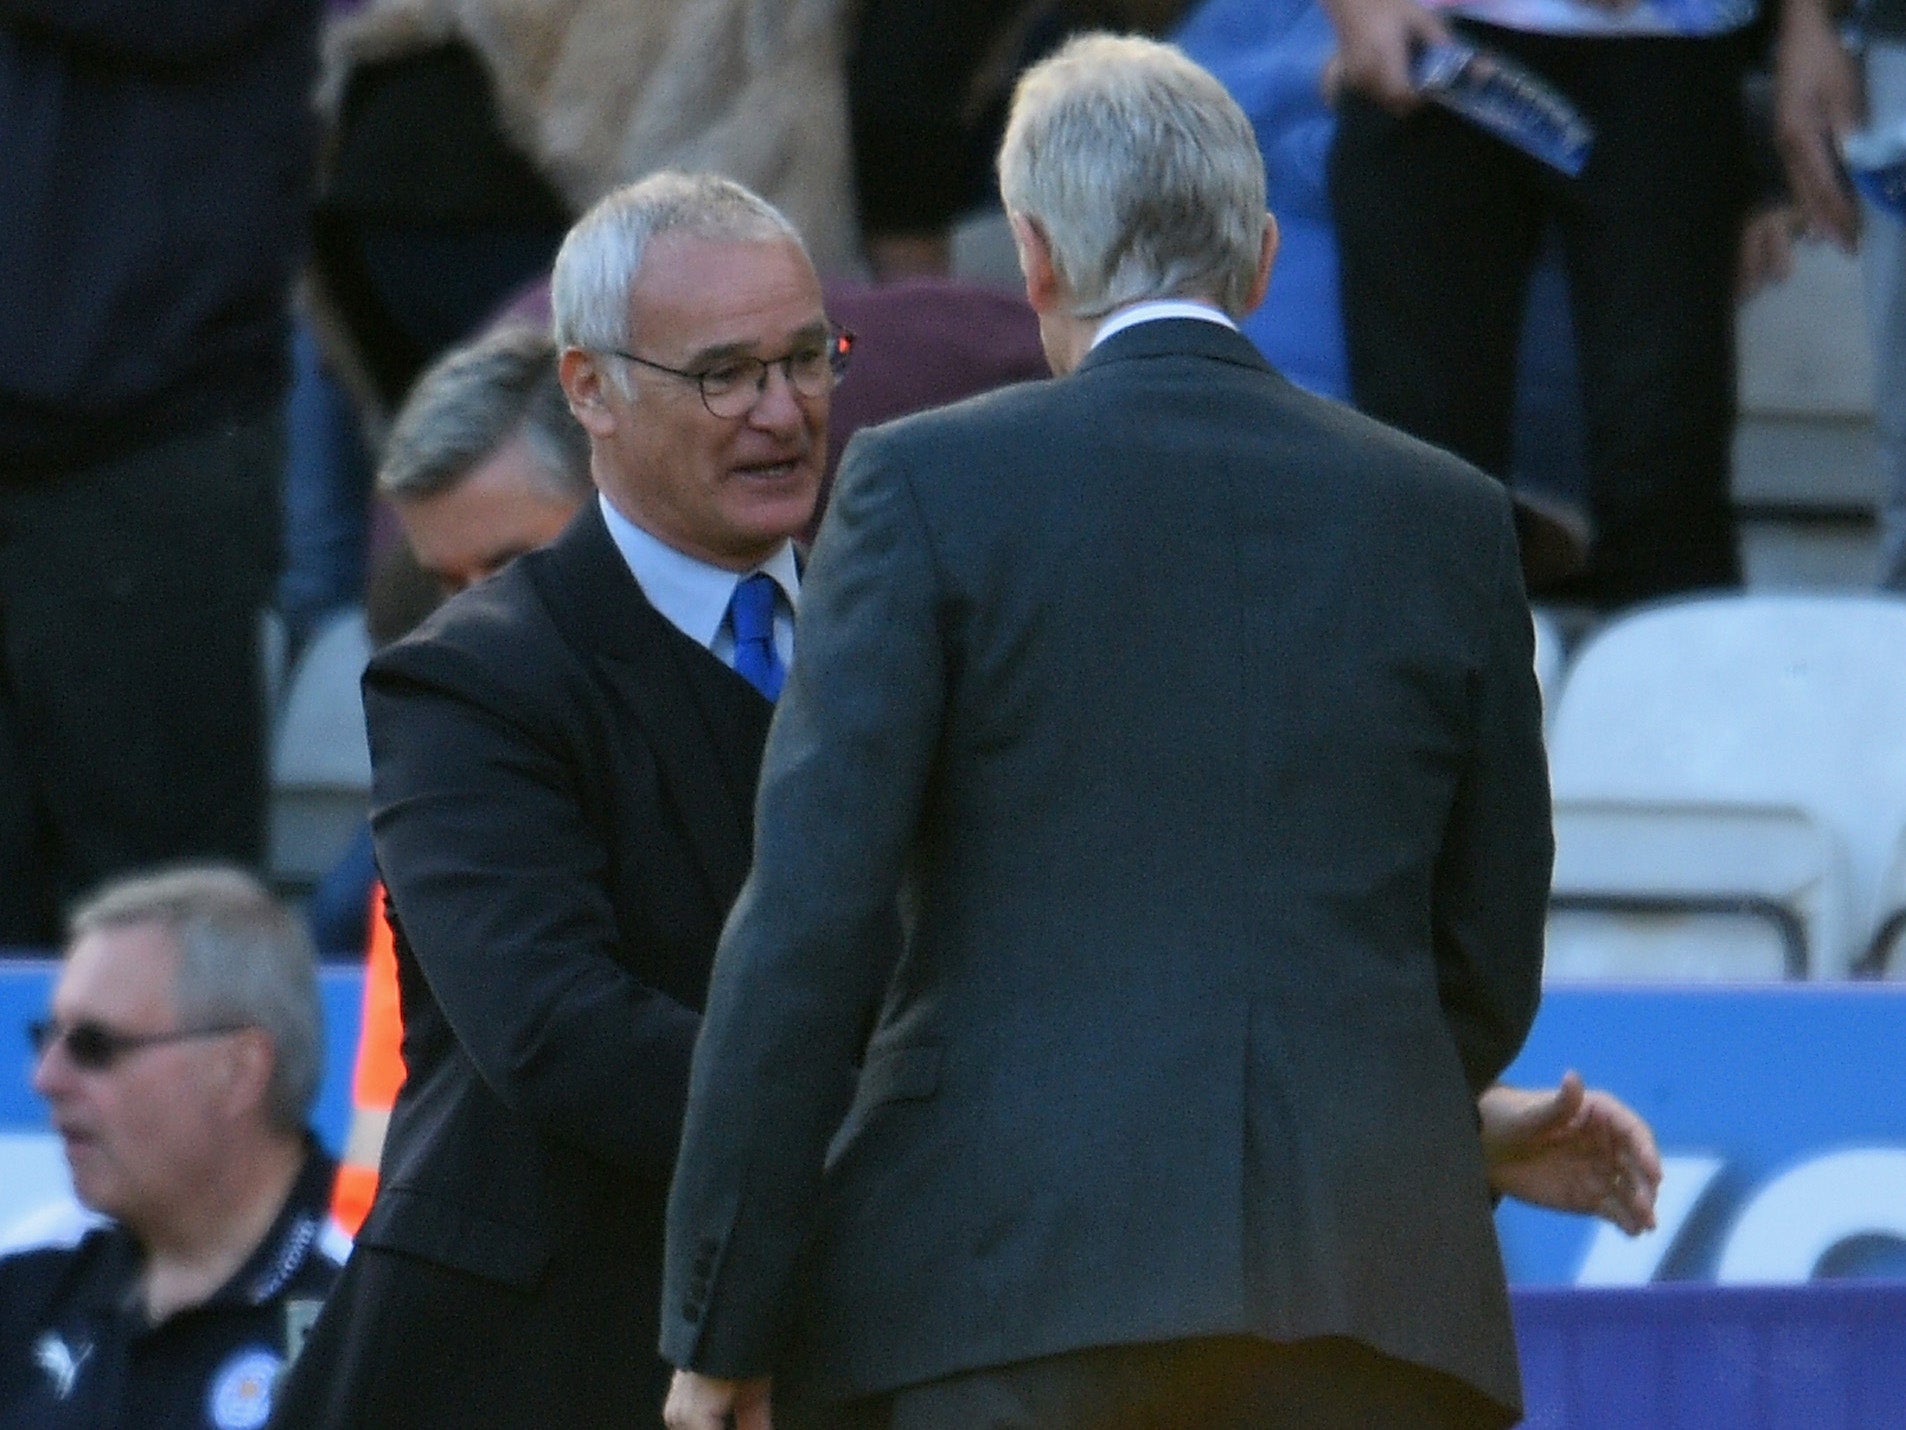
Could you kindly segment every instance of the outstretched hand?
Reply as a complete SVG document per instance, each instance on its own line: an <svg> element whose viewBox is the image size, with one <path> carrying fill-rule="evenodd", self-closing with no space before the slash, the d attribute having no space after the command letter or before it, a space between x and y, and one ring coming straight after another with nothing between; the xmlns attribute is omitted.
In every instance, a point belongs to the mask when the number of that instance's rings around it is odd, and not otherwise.
<svg viewBox="0 0 1906 1430"><path fill-rule="evenodd" d="M1538 1092L1499 1086L1489 1088L1479 1101L1482 1137L1491 1185L1501 1193L1551 1209L1600 1216L1633 1235L1655 1227L1654 1205L1661 1178L1660 1156L1649 1124L1611 1093L1586 1089L1578 1074L1570 1070L1553 1091Z"/></svg>

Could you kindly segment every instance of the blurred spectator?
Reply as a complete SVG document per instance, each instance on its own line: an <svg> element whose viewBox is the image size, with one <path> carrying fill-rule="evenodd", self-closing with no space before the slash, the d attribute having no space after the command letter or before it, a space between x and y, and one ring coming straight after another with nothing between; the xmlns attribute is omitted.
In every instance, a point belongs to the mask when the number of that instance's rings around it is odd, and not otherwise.
<svg viewBox="0 0 1906 1430"><path fill-rule="evenodd" d="M1326 181L1326 161L1336 122L1323 82L1336 44L1329 20L1315 0L1203 0L1190 10L1172 37L1186 53L1222 80L1254 125L1266 165L1268 202L1279 223L1280 245L1266 301L1242 321L1243 330L1281 373L1313 392L1347 401L1350 396L1340 303L1337 246ZM1531 275L1524 324L1518 343L1512 472L1526 576L1532 586L1544 585L1579 570L1586 552L1586 522L1580 513L1586 482L1579 385L1561 254L1552 232Z"/></svg>
<svg viewBox="0 0 1906 1430"><path fill-rule="evenodd" d="M1073 29L1103 28L1161 33L1185 7L1185 0L866 0L855 22L846 64L854 176L868 258L876 278L888 279L947 274L951 267L950 228L962 212L996 202L991 169L1016 73ZM806 231L803 215L789 212Z"/></svg>
<svg viewBox="0 0 1906 1430"><path fill-rule="evenodd" d="M318 291L330 339L348 359L346 375L381 415L394 411L419 371L438 351L472 334L510 291L548 266L570 219L618 184L664 167L719 170L766 195L794 219L824 272L856 263L857 235L848 169L842 47L844 0L555 0L531 6L509 0L371 0L330 31L320 102L333 125L318 227Z"/></svg>
<svg viewBox="0 0 1906 1430"><path fill-rule="evenodd" d="M310 945L294 918L246 874L209 865L132 878L110 886L78 910L48 1021L33 1025L34 1087L49 1103L80 1201L98 1216L73 1223L62 1237L0 1257L0 1423L13 1426L263 1425L275 1383L336 1276L347 1243L325 1220L333 1168L306 1128L322 1067L320 1008Z"/></svg>
<svg viewBox="0 0 1906 1430"><path fill-rule="evenodd" d="M835 393L829 422L827 462L814 518L804 536L811 540L826 506L834 471L847 441L858 429L1015 382L1044 379L1050 375L1033 311L1021 296L989 286L947 278L924 276L872 285L839 280L824 286L829 318L856 334L856 366Z"/></svg>
<svg viewBox="0 0 1906 1430"><path fill-rule="evenodd" d="M1860 62L1845 49L1837 23L1841 7L1819 0L1786 0L1777 50L1776 79L1776 129L1793 188L1810 228L1850 252L1863 240L1868 328L1875 350L1874 409L1880 460L1880 585L1906 592L1906 234L1901 215L1858 200L1847 181L1838 142L1867 124L1883 133L1906 127L1906 5L1899 0L1873 0L1857 7L1865 48Z"/></svg>
<svg viewBox="0 0 1906 1430"><path fill-rule="evenodd" d="M299 651L330 615L364 599L371 515L371 462L357 406L330 370L311 325L300 318L293 330L291 387L286 401L287 447L284 484L284 559L277 590L277 606L286 630L288 660Z"/></svg>
<svg viewBox="0 0 1906 1430"><path fill-rule="evenodd" d="M588 438L573 416L557 376L555 344L544 329L504 328L445 356L421 378L394 427L378 473L379 492L393 505L415 560L450 595L494 573L515 556L554 539L591 493Z"/></svg>
<svg viewBox="0 0 1906 1430"><path fill-rule="evenodd" d="M56 943L61 903L118 871L189 855L255 862L263 851L267 734L259 634L277 570L289 286L306 230L316 0L0 0L0 375L0 871L0 945Z"/></svg>
<svg viewBox="0 0 1906 1430"><path fill-rule="evenodd" d="M1411 0L1330 0L1345 84L1329 174L1342 266L1342 297L1353 394L1359 406L1504 476L1509 471L1514 360L1528 278L1548 229L1562 236L1585 413L1592 542L1589 571L1563 593L1606 607L1683 589L1736 585L1741 577L1729 485L1734 412L1734 286L1745 190L1739 97L1745 47L1737 32L1752 8L1725 0L1601 5L1593 0L1472 0L1427 9ZM1455 34L1519 61L1570 99L1596 133L1585 170L1571 181L1445 111L1418 108L1407 70L1414 49Z"/></svg>

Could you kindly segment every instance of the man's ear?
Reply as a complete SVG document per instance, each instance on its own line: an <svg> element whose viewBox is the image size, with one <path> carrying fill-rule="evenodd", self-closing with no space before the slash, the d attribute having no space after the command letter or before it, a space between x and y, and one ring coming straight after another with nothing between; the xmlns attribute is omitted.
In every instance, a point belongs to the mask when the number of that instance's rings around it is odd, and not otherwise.
<svg viewBox="0 0 1906 1430"><path fill-rule="evenodd" d="M612 380L605 369L606 359L600 354L585 348L571 346L563 349L558 358L558 376L572 412L583 427L592 437L607 437L615 431L616 419L606 400L605 389Z"/></svg>
<svg viewBox="0 0 1906 1430"><path fill-rule="evenodd" d="M1061 305L1063 287L1054 263L1049 240L1037 222L1023 213L1011 212L1009 219L1021 268L1025 278L1028 303L1040 316L1055 310Z"/></svg>
<svg viewBox="0 0 1906 1430"><path fill-rule="evenodd" d="M277 1060L276 1050L271 1038L262 1028L246 1027L231 1035L229 1060L226 1065L228 1108L235 1117L242 1117L265 1106Z"/></svg>
<svg viewBox="0 0 1906 1430"><path fill-rule="evenodd" d="M1245 310L1247 314L1256 310L1265 298L1280 240L1280 234L1274 215L1267 211L1257 270L1248 298Z"/></svg>

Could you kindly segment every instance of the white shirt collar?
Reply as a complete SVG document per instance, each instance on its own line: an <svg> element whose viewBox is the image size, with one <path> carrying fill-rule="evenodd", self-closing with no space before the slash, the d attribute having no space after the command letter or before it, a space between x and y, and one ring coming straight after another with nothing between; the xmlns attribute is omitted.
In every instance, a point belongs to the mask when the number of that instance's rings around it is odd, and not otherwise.
<svg viewBox="0 0 1906 1430"><path fill-rule="evenodd" d="M1173 299L1156 299L1139 302L1110 314L1100 325L1090 345L1094 348L1118 332L1144 322L1172 318L1189 318L1212 322L1238 332L1238 325L1224 312L1213 305L1195 300Z"/></svg>
<svg viewBox="0 0 1906 1430"><path fill-rule="evenodd" d="M748 573L717 567L677 550L629 520L600 492L598 502L611 537L647 599L667 619L691 639L725 658L721 645L732 645L732 636L725 631L724 618L735 587ZM775 578L791 610L798 606L800 578L792 541L788 541L757 568Z"/></svg>

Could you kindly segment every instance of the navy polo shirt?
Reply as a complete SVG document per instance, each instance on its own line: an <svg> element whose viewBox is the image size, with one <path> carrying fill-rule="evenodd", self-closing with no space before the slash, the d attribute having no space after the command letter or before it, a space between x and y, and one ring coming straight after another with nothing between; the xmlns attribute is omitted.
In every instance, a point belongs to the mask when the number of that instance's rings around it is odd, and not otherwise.
<svg viewBox="0 0 1906 1430"><path fill-rule="evenodd" d="M328 1214L336 1165L313 1144L303 1169L269 1233L235 1275L207 1301L149 1325L137 1294L142 1252L130 1232L110 1221L97 1222L68 1245L25 1247L0 1258L0 1430L258 1430L268 1418L275 1382L295 1353L337 1275L350 1243Z"/></svg>

